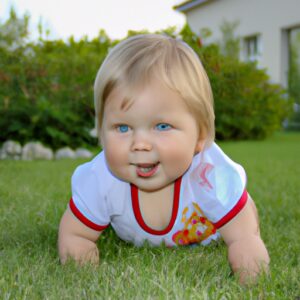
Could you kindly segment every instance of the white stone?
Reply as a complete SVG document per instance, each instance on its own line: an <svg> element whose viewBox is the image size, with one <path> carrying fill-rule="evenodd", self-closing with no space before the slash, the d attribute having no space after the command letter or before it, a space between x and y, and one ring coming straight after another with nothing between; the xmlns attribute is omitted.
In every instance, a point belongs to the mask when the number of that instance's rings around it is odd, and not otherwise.
<svg viewBox="0 0 300 300"><path fill-rule="evenodd" d="M3 156L6 158L18 159L21 155L22 151L22 147L21 147L20 143L10 140L9 140L5 142L4 143L2 147L2 151L0 152L4 153L0 156L4 155Z"/></svg>
<svg viewBox="0 0 300 300"><path fill-rule="evenodd" d="M22 152L22 159L25 160L31 160L42 159L49 160L53 159L53 151L49 148L46 147L39 142L30 142L24 145Z"/></svg>
<svg viewBox="0 0 300 300"><path fill-rule="evenodd" d="M75 154L76 158L90 158L94 155L88 150L83 148L78 148L77 150L76 148Z"/></svg>
<svg viewBox="0 0 300 300"><path fill-rule="evenodd" d="M73 158L71 159L75 158L75 153L72 149L68 147L63 147L65 148L62 148L56 151L55 155L55 159L60 160L58 159Z"/></svg>
<svg viewBox="0 0 300 300"><path fill-rule="evenodd" d="M7 155L5 151L1 148L0 151L0 160L8 158L7 157Z"/></svg>

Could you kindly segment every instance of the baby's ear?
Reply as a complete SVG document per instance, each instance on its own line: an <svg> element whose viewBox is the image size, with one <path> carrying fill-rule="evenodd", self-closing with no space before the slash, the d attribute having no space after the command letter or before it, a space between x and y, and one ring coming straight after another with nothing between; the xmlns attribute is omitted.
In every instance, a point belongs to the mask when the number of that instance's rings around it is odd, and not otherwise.
<svg viewBox="0 0 300 300"><path fill-rule="evenodd" d="M202 130L202 132L200 132L197 143L195 149L195 153L197 153L201 152L204 148L206 140L207 135L206 134L205 130Z"/></svg>
<svg viewBox="0 0 300 300"><path fill-rule="evenodd" d="M195 149L195 154L201 152L203 150L205 143L205 139L199 139L197 142Z"/></svg>

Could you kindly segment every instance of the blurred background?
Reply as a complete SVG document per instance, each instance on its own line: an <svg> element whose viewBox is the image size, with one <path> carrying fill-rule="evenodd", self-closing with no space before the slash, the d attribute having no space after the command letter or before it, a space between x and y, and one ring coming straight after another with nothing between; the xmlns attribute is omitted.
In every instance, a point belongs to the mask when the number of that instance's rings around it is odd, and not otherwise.
<svg viewBox="0 0 300 300"><path fill-rule="evenodd" d="M110 48L126 37L140 33L154 32L166 34L186 41L199 56L206 69L211 82L214 94L216 115L216 140L264 139L279 130L292 131L300 131L300 2L296 0L281 1L277 0L196 0L192 1L156 0L149 1L127 0L98 1L94 0L77 1L65 0L56 1L36 0L2 0L0 6L0 147L6 140L14 140L23 145L30 141L39 141L55 150L62 146L79 147L93 147L97 145L94 130L93 84L96 73Z"/></svg>
<svg viewBox="0 0 300 300"><path fill-rule="evenodd" d="M34 38L40 37L37 30L39 24L42 24L48 39L67 39L72 35L76 40L86 36L93 38L97 36L100 29L104 29L107 34L113 39L120 39L126 37L128 30L140 30L147 29L151 31L157 30L171 26L182 26L185 21L184 15L171 8L177 3L181 1L167 0L156 0L148 1L128 0L124 1L118 0L102 1L104 0L84 0L86 1L58 0L49 1L43 0L1 0L2 4L0 8L2 20L9 18L10 10L13 5L18 15L22 15L26 14L30 15L30 24L29 28L31 36Z"/></svg>

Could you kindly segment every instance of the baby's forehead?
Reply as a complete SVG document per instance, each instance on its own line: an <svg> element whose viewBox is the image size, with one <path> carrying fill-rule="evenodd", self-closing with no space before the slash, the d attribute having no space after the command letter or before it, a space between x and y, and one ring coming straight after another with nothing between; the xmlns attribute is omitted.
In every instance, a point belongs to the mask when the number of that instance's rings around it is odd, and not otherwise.
<svg viewBox="0 0 300 300"><path fill-rule="evenodd" d="M150 86L152 85L153 79L144 77L137 80L132 81L125 77L121 82L117 83L108 96L105 102L105 106L107 105L112 106L116 109L122 110L123 111L127 111L133 105L136 100L137 96Z"/></svg>
<svg viewBox="0 0 300 300"><path fill-rule="evenodd" d="M164 84L158 81L151 81L153 82L132 89L127 87L125 88L120 87L113 89L107 99L104 111L107 113L111 113L115 115L120 113L133 112L137 114L147 112L152 114L154 113L160 115L163 113L166 114L167 110L171 114L175 112L179 115L190 110L185 100L183 99L181 94Z"/></svg>
<svg viewBox="0 0 300 300"><path fill-rule="evenodd" d="M109 96L107 98L105 102L105 107L109 107L114 110L118 110L125 111L129 110L132 105L134 104L135 100L134 94L138 93L132 91L128 88L116 87L117 88L113 89Z"/></svg>

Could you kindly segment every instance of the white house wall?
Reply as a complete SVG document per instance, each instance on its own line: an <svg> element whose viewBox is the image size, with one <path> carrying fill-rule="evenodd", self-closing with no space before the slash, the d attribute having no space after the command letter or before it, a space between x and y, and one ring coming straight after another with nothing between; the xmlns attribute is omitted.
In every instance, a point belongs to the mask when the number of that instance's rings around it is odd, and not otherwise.
<svg viewBox="0 0 300 300"><path fill-rule="evenodd" d="M229 0L214 0L186 12L187 20L193 31L199 34L201 28L209 28L213 33L212 37L206 42L214 41L221 38L220 27L224 20L229 21L235 21L239 19L240 23L235 32L239 36L244 37L261 34L262 54L259 63L260 67L267 68L272 81L280 83L286 86L287 80L286 74L288 67L287 30L300 25L300 0Z"/></svg>

